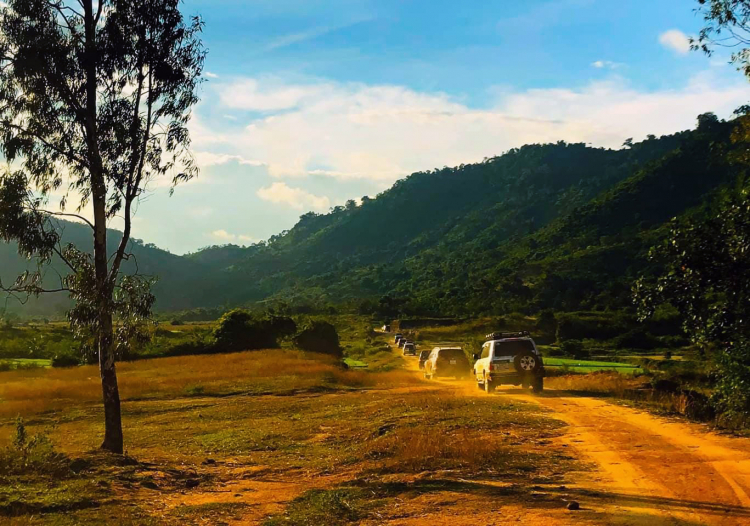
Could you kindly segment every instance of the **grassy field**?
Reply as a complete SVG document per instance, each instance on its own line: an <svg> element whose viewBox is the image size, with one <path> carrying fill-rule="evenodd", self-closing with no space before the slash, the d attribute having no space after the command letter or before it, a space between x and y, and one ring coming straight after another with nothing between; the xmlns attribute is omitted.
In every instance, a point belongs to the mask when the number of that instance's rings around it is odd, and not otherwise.
<svg viewBox="0 0 750 526"><path fill-rule="evenodd" d="M237 522L268 525L375 524L400 517L419 516L436 501L467 502L491 515L504 506L561 507L559 500L545 494L524 505L532 488L557 487L575 464L554 441L564 425L546 415L538 407L494 397L479 398L460 385L448 388L424 382L416 374L394 367L402 361L395 353L377 358L386 365L378 371L343 369L328 358L285 349L218 355L163 358L118 364L127 457L111 457L95 452L103 432L97 367L16 370L0 373L0 523L39 524L229 524ZM41 435L32 446L13 447L17 416L23 416L28 436ZM383 337L361 342L364 349L381 349Z"/></svg>

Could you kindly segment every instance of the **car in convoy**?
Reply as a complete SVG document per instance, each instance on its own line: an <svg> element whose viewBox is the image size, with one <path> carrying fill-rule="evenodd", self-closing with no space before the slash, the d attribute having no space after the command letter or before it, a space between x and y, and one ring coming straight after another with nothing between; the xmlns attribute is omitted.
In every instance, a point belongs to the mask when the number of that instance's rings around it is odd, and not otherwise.
<svg viewBox="0 0 750 526"><path fill-rule="evenodd" d="M545 373L542 357L528 331L518 332L496 332L486 335L486 340L482 347L481 353L474 355L475 362L473 367L473 371L478 387L489 393L495 390L498 385L505 384L510 384L526 388L531 387L535 393L542 392Z"/></svg>
<svg viewBox="0 0 750 526"><path fill-rule="evenodd" d="M394 336L394 342L397 346L400 342L400 341L403 337L404 336L400 333L396 333Z"/></svg>
<svg viewBox="0 0 750 526"><path fill-rule="evenodd" d="M411 342L407 342L403 347L403 355L407 355L414 356L416 355L416 347L415 343Z"/></svg>
<svg viewBox="0 0 750 526"><path fill-rule="evenodd" d="M461 347L434 347L430 353L423 366L424 376L427 380L439 377L454 377L458 379L466 378L470 375L471 367L466 355Z"/></svg>
<svg viewBox="0 0 750 526"><path fill-rule="evenodd" d="M430 350L423 350L419 352L419 360L418 365L419 369L423 369L424 365L428 358L431 352Z"/></svg>
<svg viewBox="0 0 750 526"><path fill-rule="evenodd" d="M399 346L402 350L407 343L413 343L413 341L406 338L404 338L400 341Z"/></svg>

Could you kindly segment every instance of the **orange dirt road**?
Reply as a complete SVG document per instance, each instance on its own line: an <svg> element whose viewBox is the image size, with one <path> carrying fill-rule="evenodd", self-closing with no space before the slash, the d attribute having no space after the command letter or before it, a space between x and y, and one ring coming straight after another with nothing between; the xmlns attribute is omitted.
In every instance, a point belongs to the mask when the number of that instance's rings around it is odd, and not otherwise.
<svg viewBox="0 0 750 526"><path fill-rule="evenodd" d="M649 413L591 398L572 396L564 392L548 391L542 396L533 396L513 387L499 391L499 396L538 403L554 412L555 416L569 424L562 441L575 452L577 457L594 465L594 471L576 475L576 484L569 490L579 494L578 500L584 508L590 505L606 516L609 524L658 525L750 525L750 440L719 435L708 431L704 426L654 416Z"/></svg>
<svg viewBox="0 0 750 526"><path fill-rule="evenodd" d="M647 412L607 402L601 399L578 396L562 391L546 390L540 397L514 386L499 388L494 395L488 395L462 382L469 396L498 396L538 404L551 411L553 416L569 424L560 440L563 446L569 448L571 455L590 465L590 471L571 474L565 497L578 501L582 509L572 523L627 525L697 525L750 526L750 439L726 436L712 432L705 426L653 415ZM416 360L405 357L408 369L417 370ZM568 523L550 516L548 524ZM455 386L460 384L453 381L437 381Z"/></svg>

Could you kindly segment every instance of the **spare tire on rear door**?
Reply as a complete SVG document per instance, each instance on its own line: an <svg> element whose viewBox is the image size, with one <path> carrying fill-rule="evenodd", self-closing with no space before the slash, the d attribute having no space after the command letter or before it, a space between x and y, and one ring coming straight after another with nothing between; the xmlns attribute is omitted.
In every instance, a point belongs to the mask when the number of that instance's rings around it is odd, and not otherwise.
<svg viewBox="0 0 750 526"><path fill-rule="evenodd" d="M536 373L540 366L540 361L536 355L529 350L523 350L516 355L514 359L514 366L517 372L524 374Z"/></svg>

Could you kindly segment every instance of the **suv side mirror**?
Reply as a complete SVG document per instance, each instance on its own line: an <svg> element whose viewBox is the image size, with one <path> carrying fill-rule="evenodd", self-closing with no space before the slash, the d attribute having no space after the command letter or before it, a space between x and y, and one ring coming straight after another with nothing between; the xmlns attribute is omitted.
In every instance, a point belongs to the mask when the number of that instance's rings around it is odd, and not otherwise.
<svg viewBox="0 0 750 526"><path fill-rule="evenodd" d="M478 360L480 355L478 353L474 353L472 356L475 361Z"/></svg>

